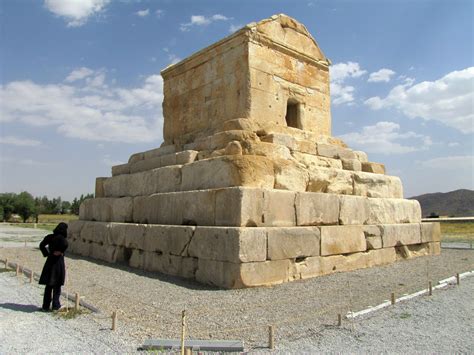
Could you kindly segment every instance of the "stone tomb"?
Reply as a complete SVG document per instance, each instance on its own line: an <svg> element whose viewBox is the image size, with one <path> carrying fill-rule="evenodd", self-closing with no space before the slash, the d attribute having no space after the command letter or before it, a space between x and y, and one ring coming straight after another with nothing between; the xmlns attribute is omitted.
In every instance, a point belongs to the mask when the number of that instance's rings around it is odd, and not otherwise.
<svg viewBox="0 0 474 355"><path fill-rule="evenodd" d="M364 152L351 150L340 140L331 136L329 81L329 61L303 25L283 14L250 24L226 38L163 70L164 86L164 142L160 148L132 155L127 163L112 167L112 177L97 178L95 198L85 201L80 207L80 220L70 224L70 252L114 263L126 263L132 267L174 275L225 288L237 288L268 285L344 271L392 263L399 259L440 253L440 231L438 223L421 223L421 211L418 201L404 199L400 178L386 175L384 165L370 161Z"/></svg>

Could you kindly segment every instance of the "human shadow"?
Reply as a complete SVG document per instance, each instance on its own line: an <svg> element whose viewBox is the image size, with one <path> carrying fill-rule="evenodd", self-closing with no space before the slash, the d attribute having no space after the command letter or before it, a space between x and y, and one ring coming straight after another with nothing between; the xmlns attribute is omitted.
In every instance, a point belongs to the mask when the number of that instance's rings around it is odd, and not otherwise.
<svg viewBox="0 0 474 355"><path fill-rule="evenodd" d="M31 313L39 311L39 307L35 305L20 304L12 303L0 303L0 308L9 309L15 311L27 313Z"/></svg>

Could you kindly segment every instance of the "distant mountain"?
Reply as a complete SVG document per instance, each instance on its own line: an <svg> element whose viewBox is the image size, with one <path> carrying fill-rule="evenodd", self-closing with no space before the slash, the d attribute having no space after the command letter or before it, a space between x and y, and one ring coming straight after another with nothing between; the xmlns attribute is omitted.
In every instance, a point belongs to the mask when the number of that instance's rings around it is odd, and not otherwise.
<svg viewBox="0 0 474 355"><path fill-rule="evenodd" d="M474 191L466 189L461 189L445 193L432 193L411 197L408 199L414 199L419 201L422 209L422 216L427 217L431 214L435 214L441 216L448 216L459 217L474 216Z"/></svg>

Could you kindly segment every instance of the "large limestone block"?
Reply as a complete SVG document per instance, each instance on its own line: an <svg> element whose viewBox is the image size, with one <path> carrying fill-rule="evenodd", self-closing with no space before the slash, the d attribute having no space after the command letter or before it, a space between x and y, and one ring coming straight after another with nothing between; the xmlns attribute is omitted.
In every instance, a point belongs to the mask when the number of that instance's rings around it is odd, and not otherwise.
<svg viewBox="0 0 474 355"><path fill-rule="evenodd" d="M156 224L162 224L181 225L183 221L183 198L181 193L163 193L144 197L137 197L133 199L133 221L137 223Z"/></svg>
<svg viewBox="0 0 474 355"><path fill-rule="evenodd" d="M341 170L319 167L309 169L309 181L307 191L314 192L320 192L353 195L353 185L352 172Z"/></svg>
<svg viewBox="0 0 474 355"><path fill-rule="evenodd" d="M440 223L436 222L423 222L425 223L421 223L421 241L422 243L433 242L440 242L441 240L441 236Z"/></svg>
<svg viewBox="0 0 474 355"><path fill-rule="evenodd" d="M271 260L288 259L303 258L311 256L318 256L320 253L320 230L316 227L286 227L281 228L267 228L268 248L268 259Z"/></svg>
<svg viewBox="0 0 474 355"><path fill-rule="evenodd" d="M117 165L116 166L112 166L112 176L115 176L123 174L129 174L130 172L130 165L127 163L123 164Z"/></svg>
<svg viewBox="0 0 474 355"><path fill-rule="evenodd" d="M161 162L161 157L153 157L155 158L151 158L137 161L130 165L129 169L130 173L134 173L146 171L162 167Z"/></svg>
<svg viewBox="0 0 474 355"><path fill-rule="evenodd" d="M182 171L182 180L181 191L206 189L237 186L242 186L268 188L273 188L274 182L273 169L273 165L271 161L263 156L234 155L214 158L194 162L183 166Z"/></svg>
<svg viewBox="0 0 474 355"><path fill-rule="evenodd" d="M168 146L163 146L158 148L147 151L143 153L143 158L145 159L149 159L157 157L160 157L164 155L171 154L176 152L176 147L173 145L166 145Z"/></svg>
<svg viewBox="0 0 474 355"><path fill-rule="evenodd" d="M402 245L418 244L421 243L420 224L416 223L412 223L408 224L389 224L381 226L382 232L382 240L383 248L392 247Z"/></svg>
<svg viewBox="0 0 474 355"><path fill-rule="evenodd" d="M146 226L144 242L144 249L149 252L155 252L163 254L169 254L179 256L188 256L188 247L197 227L193 226L181 226L155 225L151 224Z"/></svg>
<svg viewBox="0 0 474 355"><path fill-rule="evenodd" d="M154 272L161 272L170 275L177 276L185 278L194 278L195 272L197 268L197 259L189 257L185 257L172 255L162 254L155 252L144 252L143 256L143 269Z"/></svg>
<svg viewBox="0 0 474 355"><path fill-rule="evenodd" d="M342 161L337 159L330 158L308 154L297 152L293 152L292 155L297 161L305 166L309 169L320 167L342 169Z"/></svg>
<svg viewBox="0 0 474 355"><path fill-rule="evenodd" d="M210 137L208 145L202 148L213 150L216 150L224 148L232 141L247 142L255 142L259 140L257 135L253 132L250 131L235 130L231 131L226 131L217 133Z"/></svg>
<svg viewBox="0 0 474 355"><path fill-rule="evenodd" d="M128 248L145 250L145 233L146 229L144 224L134 224L130 223L122 224L114 223L110 225L109 244L122 246Z"/></svg>
<svg viewBox="0 0 474 355"><path fill-rule="evenodd" d="M218 261L202 259L198 259L198 268L196 271L196 280L200 282L213 285L227 289L262 286L282 283L288 281L289 278L290 260L278 260L259 262L253 262L240 264Z"/></svg>
<svg viewBox="0 0 474 355"><path fill-rule="evenodd" d="M90 256L92 252L93 242L88 241L84 241L79 239L75 241L74 240L73 246L74 244L73 251L74 253L79 255L88 257Z"/></svg>
<svg viewBox="0 0 474 355"><path fill-rule="evenodd" d="M291 191L265 190L264 193L264 214L263 212L264 225L269 226L296 226L296 216L295 205L296 193Z"/></svg>
<svg viewBox="0 0 474 355"><path fill-rule="evenodd" d="M106 195L104 189L104 182L108 179L104 177L98 177L97 179L96 177L95 190L95 197L97 198L102 197L106 197Z"/></svg>
<svg viewBox="0 0 474 355"><path fill-rule="evenodd" d="M291 153L288 147L282 145L264 142L242 142L243 154L250 155L258 155L265 156L273 160L278 159L282 159L291 160Z"/></svg>
<svg viewBox="0 0 474 355"><path fill-rule="evenodd" d="M384 248L382 249L370 250L367 252L368 258L368 267L378 266L391 264L392 263L396 261L396 252L395 248Z"/></svg>
<svg viewBox="0 0 474 355"><path fill-rule="evenodd" d="M393 199L389 199L369 198L368 201L370 214L368 219L367 224L386 224L409 223L417 223L421 222L421 208L417 200Z"/></svg>
<svg viewBox="0 0 474 355"><path fill-rule="evenodd" d="M362 162L362 171L371 173L380 174L385 174L385 168L384 164L377 163L371 162Z"/></svg>
<svg viewBox="0 0 474 355"><path fill-rule="evenodd" d="M317 146L317 153L318 155L330 158L343 159L356 159L356 156L352 150L340 147L340 146L328 144L318 143Z"/></svg>
<svg viewBox="0 0 474 355"><path fill-rule="evenodd" d="M266 142L276 144L282 145L290 149L291 150L295 150L297 146L296 139L292 136L287 134L277 133L273 133L268 135L261 138L262 142Z"/></svg>
<svg viewBox="0 0 474 355"><path fill-rule="evenodd" d="M80 237L80 234L83 227L87 222L86 221L78 220L73 220L68 223L68 238L77 239Z"/></svg>
<svg viewBox="0 0 474 355"><path fill-rule="evenodd" d="M94 221L100 221L107 222L111 221L118 222L132 222L133 205L132 198L128 197L122 198L103 198L87 199L81 204L79 217L81 220Z"/></svg>
<svg viewBox="0 0 474 355"><path fill-rule="evenodd" d="M369 218L370 213L368 199L366 198L357 196L341 195L339 198L340 209L339 220L339 224L346 225L366 224Z"/></svg>
<svg viewBox="0 0 474 355"><path fill-rule="evenodd" d="M398 177L362 172L353 172L354 188L354 194L357 195L378 198L403 198L403 190L401 181Z"/></svg>
<svg viewBox="0 0 474 355"><path fill-rule="evenodd" d="M367 248L366 240L362 226L346 225L348 226L321 226L321 255L324 256L338 254L354 253L360 251L365 251Z"/></svg>
<svg viewBox="0 0 474 355"><path fill-rule="evenodd" d="M304 166L293 161L282 160L280 159L274 161L275 183L274 187L278 189L294 191L306 191L309 180L309 175L307 171Z"/></svg>
<svg viewBox="0 0 474 355"><path fill-rule="evenodd" d="M198 151L192 150L187 150L183 151L176 153L176 164L181 165L188 164L194 162L197 157Z"/></svg>
<svg viewBox="0 0 474 355"><path fill-rule="evenodd" d="M108 227L108 223L100 222L86 222L82 228L80 237L83 241L87 241L97 243L104 244L104 243L108 244L107 241L108 241L110 232Z"/></svg>
<svg viewBox="0 0 474 355"><path fill-rule="evenodd" d="M102 184L103 184L103 189L104 195L101 197L125 197L131 195L130 188L130 182L132 178L132 175L127 174L123 175L120 175L105 179ZM136 176L133 177L137 178Z"/></svg>
<svg viewBox="0 0 474 355"><path fill-rule="evenodd" d="M301 260L296 260L291 264L290 271L290 276L289 274L291 280L305 279L319 276L323 275L322 271L321 262L322 257L318 256L313 257L307 257Z"/></svg>
<svg viewBox="0 0 474 355"><path fill-rule="evenodd" d="M264 225L264 215L263 210L264 193L262 189L257 189L237 187L216 190L215 199L215 225L220 226L244 226L251 227Z"/></svg>
<svg viewBox="0 0 474 355"><path fill-rule="evenodd" d="M215 210L220 206L216 206L215 201L215 190L203 190L201 191L191 191L181 194L182 218L183 224L190 225L215 225Z"/></svg>
<svg viewBox="0 0 474 355"><path fill-rule="evenodd" d="M189 255L200 259L204 259L233 262L235 263L257 261L265 261L267 254L267 237L265 228L242 228L220 227L197 227L189 245Z"/></svg>
<svg viewBox="0 0 474 355"><path fill-rule="evenodd" d="M133 249L131 253L130 257L128 261L129 266L134 268L143 269L145 268L145 262L146 252L142 250L138 249Z"/></svg>
<svg viewBox="0 0 474 355"><path fill-rule="evenodd" d="M342 159L342 163L343 169L348 170L356 171L360 171L362 170L362 166L360 161L357 159Z"/></svg>
<svg viewBox="0 0 474 355"><path fill-rule="evenodd" d="M354 151L354 155L355 154L357 159L362 163L364 162L368 162L368 157L366 153L362 151Z"/></svg>
<svg viewBox="0 0 474 355"><path fill-rule="evenodd" d="M333 194L316 193L307 192L303 193L297 193L295 202L297 225L300 226L327 225L338 224L339 214L339 203L338 196Z"/></svg>
<svg viewBox="0 0 474 355"><path fill-rule="evenodd" d="M150 195L156 193L172 192L180 190L181 182L181 166L177 165L171 166L163 167L135 174L129 175L130 178L128 184L129 196L135 196Z"/></svg>

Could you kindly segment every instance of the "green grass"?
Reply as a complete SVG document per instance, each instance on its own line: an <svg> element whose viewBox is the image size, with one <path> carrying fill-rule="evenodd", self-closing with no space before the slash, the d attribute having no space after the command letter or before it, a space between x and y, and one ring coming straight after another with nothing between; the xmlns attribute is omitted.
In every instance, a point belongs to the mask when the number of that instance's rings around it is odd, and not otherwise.
<svg viewBox="0 0 474 355"><path fill-rule="evenodd" d="M69 319L73 319L81 315L91 313L81 308L78 310L73 309L75 308L69 308L67 312L65 311L58 312L56 311L52 313L54 316L60 318L68 320Z"/></svg>
<svg viewBox="0 0 474 355"><path fill-rule="evenodd" d="M77 220L78 216L77 215L69 214L40 214L38 218L39 223L44 223L49 224L49 223L53 224L55 223L56 224L62 222L66 222L73 220Z"/></svg>
<svg viewBox="0 0 474 355"><path fill-rule="evenodd" d="M474 241L474 222L440 222L442 241L447 242L469 242Z"/></svg>
<svg viewBox="0 0 474 355"><path fill-rule="evenodd" d="M406 319L411 317L411 314L405 312L401 314L400 317L402 319Z"/></svg>

